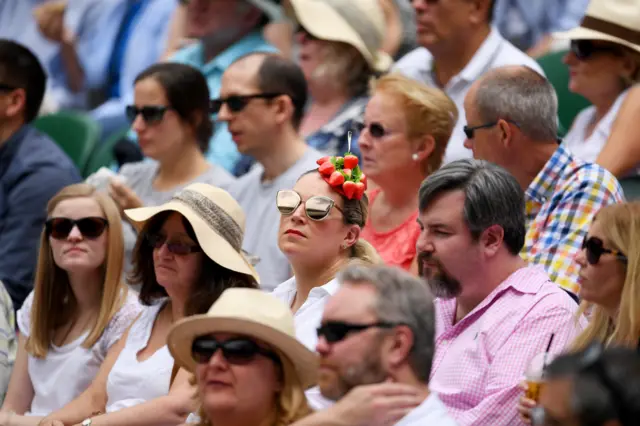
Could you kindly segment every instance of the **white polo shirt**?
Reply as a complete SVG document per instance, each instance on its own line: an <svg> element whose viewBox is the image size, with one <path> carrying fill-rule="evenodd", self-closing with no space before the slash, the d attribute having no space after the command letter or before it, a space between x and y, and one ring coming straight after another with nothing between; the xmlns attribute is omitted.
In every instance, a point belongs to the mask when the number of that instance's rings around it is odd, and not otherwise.
<svg viewBox="0 0 640 426"><path fill-rule="evenodd" d="M427 85L444 90L457 106L459 117L445 153L444 163L472 157L472 151L464 147L463 144L466 138L463 131L466 121L463 104L465 96L473 82L488 71L494 68L510 65L525 65L544 75L542 70L536 61L514 46L501 36L496 28L492 27L490 34L481 45L473 57L460 73L453 77L445 87L440 87L436 82L433 72L433 58L430 52L424 47L420 47L407 54L396 63L392 71L398 71Z"/></svg>

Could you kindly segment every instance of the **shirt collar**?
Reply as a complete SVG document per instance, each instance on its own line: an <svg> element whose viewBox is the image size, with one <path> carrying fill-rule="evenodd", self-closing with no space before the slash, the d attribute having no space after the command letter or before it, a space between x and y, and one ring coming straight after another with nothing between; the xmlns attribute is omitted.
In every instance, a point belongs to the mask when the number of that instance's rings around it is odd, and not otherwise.
<svg viewBox="0 0 640 426"><path fill-rule="evenodd" d="M331 296L335 294L338 290L340 286L338 279L334 278L322 286L316 287L310 291L309 295L327 295ZM296 292L296 281L294 276L286 281L277 286L273 291L273 295L286 295Z"/></svg>
<svg viewBox="0 0 640 426"><path fill-rule="evenodd" d="M558 180L561 179L563 173L569 164L575 160L572 156L563 146L559 146L551 157L526 190L526 197L534 200L542 204L546 202L553 194L557 185Z"/></svg>

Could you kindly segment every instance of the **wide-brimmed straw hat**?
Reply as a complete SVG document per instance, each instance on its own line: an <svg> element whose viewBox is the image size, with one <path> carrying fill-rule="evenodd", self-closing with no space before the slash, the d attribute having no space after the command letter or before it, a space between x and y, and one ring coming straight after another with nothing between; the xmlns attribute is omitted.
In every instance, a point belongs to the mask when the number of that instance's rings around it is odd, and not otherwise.
<svg viewBox="0 0 640 426"><path fill-rule="evenodd" d="M203 183L194 183L175 194L169 202L155 207L147 207L125 210L125 213L139 230L143 229L148 220L161 212L170 211L178 212L185 217L193 229L198 243L206 255L216 263L227 269L253 276L258 283L259 275L242 253L242 248L245 226L245 216L241 207L229 193L219 188Z"/></svg>
<svg viewBox="0 0 640 426"><path fill-rule="evenodd" d="M231 288L224 291L220 297L212 306L206 314L197 315L181 319L171 328L167 339L168 347L177 364L193 373L197 364L191 354L192 343L196 337L216 333L228 333L244 335L260 340L286 356L293 365L304 388L308 388L316 384L318 363L316 354L308 349L296 339L293 316L288 306L274 296L257 289Z"/></svg>
<svg viewBox="0 0 640 426"><path fill-rule="evenodd" d="M287 9L288 15L312 35L319 39L346 43L356 48L375 71L384 72L390 68L393 62L392 58L382 50L385 34L385 25L384 14L377 0L290 0L293 11Z"/></svg>
<svg viewBox="0 0 640 426"><path fill-rule="evenodd" d="M640 3L636 0L591 0L581 23L579 27L564 32L554 33L554 37L561 39L580 40L601 40L621 44L640 53Z"/></svg>

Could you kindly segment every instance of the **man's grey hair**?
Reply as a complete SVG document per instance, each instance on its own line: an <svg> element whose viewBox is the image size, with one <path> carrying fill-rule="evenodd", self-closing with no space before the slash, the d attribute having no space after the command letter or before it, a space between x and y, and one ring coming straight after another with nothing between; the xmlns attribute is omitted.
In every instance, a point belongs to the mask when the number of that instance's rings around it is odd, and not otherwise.
<svg viewBox="0 0 640 426"><path fill-rule="evenodd" d="M369 285L375 288L377 292L377 300L374 309L379 321L406 325L413 333L413 346L409 354L408 362L417 378L424 383L428 383L433 360L435 343L435 312L432 293L425 282L401 269L387 266L367 266L358 264L346 267L338 276L339 282L355 285Z"/></svg>
<svg viewBox="0 0 640 426"><path fill-rule="evenodd" d="M494 69L488 72L480 79L475 95L475 104L482 123L490 123L502 119L514 122L524 135L535 141L556 141L558 136L558 103L556 91L549 81L543 76L531 68L524 66L509 66Z"/></svg>
<svg viewBox="0 0 640 426"><path fill-rule="evenodd" d="M465 195L463 210L463 216L473 238L477 239L489 227L495 225L502 227L504 234L504 241L511 254L518 255L524 244L526 231L525 226L525 206L524 193L515 177L501 167L483 160L465 159L449 163L433 173L423 181L419 190L419 211L424 212L440 194L458 190L462 190Z"/></svg>

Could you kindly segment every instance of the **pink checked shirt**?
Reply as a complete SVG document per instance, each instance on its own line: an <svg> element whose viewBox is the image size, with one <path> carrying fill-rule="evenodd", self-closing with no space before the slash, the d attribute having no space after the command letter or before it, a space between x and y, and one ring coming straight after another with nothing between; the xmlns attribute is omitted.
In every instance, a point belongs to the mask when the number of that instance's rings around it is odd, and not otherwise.
<svg viewBox="0 0 640 426"><path fill-rule="evenodd" d="M436 392L460 426L518 426L523 424L519 419L516 407L522 392L519 388L527 365L534 355L544 351L551 335L555 333L551 353L557 353L565 349L584 327L584 322L576 323L575 316L578 306L565 291L551 282L541 266L530 266L519 269L511 275L502 283L479 305L455 325L456 300L436 299L436 349L431 376L430 389Z"/></svg>

